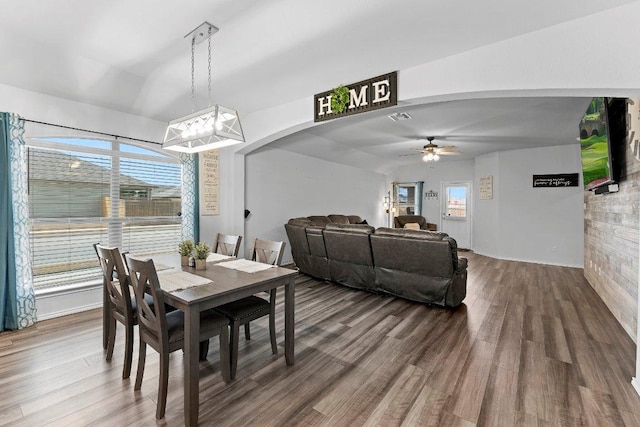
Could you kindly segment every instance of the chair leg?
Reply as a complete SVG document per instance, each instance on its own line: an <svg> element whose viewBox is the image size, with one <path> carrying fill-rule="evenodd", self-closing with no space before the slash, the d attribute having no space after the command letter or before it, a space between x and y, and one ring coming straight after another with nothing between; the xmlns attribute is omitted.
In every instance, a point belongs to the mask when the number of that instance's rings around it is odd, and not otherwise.
<svg viewBox="0 0 640 427"><path fill-rule="evenodd" d="M125 351L124 360L123 373L122 378L125 379L129 378L131 370L134 339L134 335L133 324L125 325Z"/></svg>
<svg viewBox="0 0 640 427"><path fill-rule="evenodd" d="M229 383L231 381L230 364L229 332L229 331L226 325L221 328L219 336L220 348L220 360L221 374L223 379L225 383ZM237 354L236 359L237 361Z"/></svg>
<svg viewBox="0 0 640 427"><path fill-rule="evenodd" d="M140 338L139 354L138 361L138 365L135 385L134 388L136 391L141 389L142 380L143 378L144 370L146 355L146 342L143 341L141 337Z"/></svg>
<svg viewBox="0 0 640 427"><path fill-rule="evenodd" d="M232 322L231 327L231 333L230 344L231 348L230 353L230 379L232 380L235 378L237 369L238 350L239 332L240 324Z"/></svg>
<svg viewBox="0 0 640 427"><path fill-rule="evenodd" d="M107 352L106 359L109 363L112 359L115 344L116 332L117 327L115 318L111 317L109 326L109 330L107 348Z"/></svg>
<svg viewBox="0 0 640 427"><path fill-rule="evenodd" d="M199 361L203 361L207 360L207 357L209 349L209 340L204 340L206 341L201 341L199 344Z"/></svg>
<svg viewBox="0 0 640 427"><path fill-rule="evenodd" d="M270 302L269 325L269 330L271 343L272 353L277 355L278 351L276 338L275 323L275 290L271 290Z"/></svg>
<svg viewBox="0 0 640 427"><path fill-rule="evenodd" d="M158 401L157 405L156 418L160 419L164 418L166 406L167 394L168 387L169 365L169 352L160 352L160 373L158 395Z"/></svg>
<svg viewBox="0 0 640 427"><path fill-rule="evenodd" d="M250 334L250 323L248 323L244 324L245 339L248 340L250 340L251 339Z"/></svg>

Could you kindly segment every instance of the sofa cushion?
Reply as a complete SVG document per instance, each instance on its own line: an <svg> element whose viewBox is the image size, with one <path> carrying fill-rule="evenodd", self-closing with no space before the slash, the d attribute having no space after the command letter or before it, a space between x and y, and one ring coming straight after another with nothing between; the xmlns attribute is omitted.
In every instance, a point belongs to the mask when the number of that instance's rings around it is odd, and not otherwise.
<svg viewBox="0 0 640 427"><path fill-rule="evenodd" d="M306 217L311 221L311 225L320 226L324 226L332 221L326 216L308 216L310 217Z"/></svg>
<svg viewBox="0 0 640 427"><path fill-rule="evenodd" d="M364 224L340 224L330 223L325 226L325 231L340 231L349 233L366 234L371 234L375 231L374 227Z"/></svg>
<svg viewBox="0 0 640 427"><path fill-rule="evenodd" d="M307 227L305 226L311 225L311 221L307 218L305 217L301 217L299 218L293 218L288 221L289 226L290 225L300 226Z"/></svg>
<svg viewBox="0 0 640 427"><path fill-rule="evenodd" d="M406 223L403 228L406 229L419 230L421 229L419 224L417 223Z"/></svg>
<svg viewBox="0 0 640 427"><path fill-rule="evenodd" d="M367 223L362 221L364 220L359 216L355 215L347 215L348 220L349 218L349 223L354 224L363 223Z"/></svg>
<svg viewBox="0 0 640 427"><path fill-rule="evenodd" d="M329 215L328 216L332 223L341 224L350 224L349 218L345 215L333 214Z"/></svg>
<svg viewBox="0 0 640 427"><path fill-rule="evenodd" d="M448 234L440 232L434 232L423 230L400 229L380 227L375 232L376 235L385 236L391 236L415 239L428 240L442 240L447 237L449 237Z"/></svg>

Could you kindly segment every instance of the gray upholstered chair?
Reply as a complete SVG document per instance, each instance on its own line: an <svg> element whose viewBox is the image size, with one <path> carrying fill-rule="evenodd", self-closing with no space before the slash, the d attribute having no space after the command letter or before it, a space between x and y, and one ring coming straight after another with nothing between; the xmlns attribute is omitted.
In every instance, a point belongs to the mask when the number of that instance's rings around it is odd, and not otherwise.
<svg viewBox="0 0 640 427"><path fill-rule="evenodd" d="M417 223L422 230L437 231L437 225L432 223L427 222L426 218L420 215L400 215L394 218L394 228L405 228L405 225L409 223Z"/></svg>
<svg viewBox="0 0 640 427"><path fill-rule="evenodd" d="M269 301L254 295L243 299L231 302L215 308L219 312L224 315L229 319L231 326L231 337L230 341L231 349L231 364L230 373L231 379L235 378L237 368L239 333L240 326L244 325L245 335L245 339L250 340L250 328L249 323L254 320L264 316L269 316L269 328L272 351L273 354L277 354L277 346L275 328L275 308L276 290L274 289L269 292ZM263 240L256 238L251 247L249 259L259 262L275 265L280 265L283 255L285 242L276 242Z"/></svg>

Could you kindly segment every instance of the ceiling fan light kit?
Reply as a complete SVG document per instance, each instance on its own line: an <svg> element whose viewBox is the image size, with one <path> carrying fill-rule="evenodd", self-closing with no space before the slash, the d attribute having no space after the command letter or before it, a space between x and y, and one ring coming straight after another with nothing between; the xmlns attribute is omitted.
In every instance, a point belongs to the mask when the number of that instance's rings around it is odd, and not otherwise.
<svg viewBox="0 0 640 427"><path fill-rule="evenodd" d="M422 139L427 139L429 143L425 145L420 149L412 148L412 150L417 151L417 153L400 155L401 157L408 156L415 154L422 154L422 160L425 162L439 161L442 155L458 155L463 154L457 150L457 146L450 146L440 147L432 142L437 137L431 136Z"/></svg>
<svg viewBox="0 0 640 427"><path fill-rule="evenodd" d="M211 36L219 31L217 27L205 22L184 37L191 37L191 90L192 110L195 110L194 53L196 44L208 39L208 85L209 107L171 121L169 123L164 136L162 148L169 150L187 153L195 153L219 148L245 142L239 117L237 111L220 105L211 105Z"/></svg>

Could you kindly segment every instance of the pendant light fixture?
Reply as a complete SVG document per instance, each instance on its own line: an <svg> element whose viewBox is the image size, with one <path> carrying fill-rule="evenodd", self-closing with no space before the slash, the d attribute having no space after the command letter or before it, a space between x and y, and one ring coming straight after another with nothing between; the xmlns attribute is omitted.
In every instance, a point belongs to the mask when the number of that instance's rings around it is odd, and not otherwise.
<svg viewBox="0 0 640 427"><path fill-rule="evenodd" d="M205 22L184 37L191 37L191 89L192 113L169 122L164 138L162 148L170 150L188 153L195 153L219 148L244 142L244 137L239 117L237 111L220 105L211 105L211 37L219 30L214 26ZM195 71L195 45L208 39L208 107L195 112L195 81L194 77Z"/></svg>

